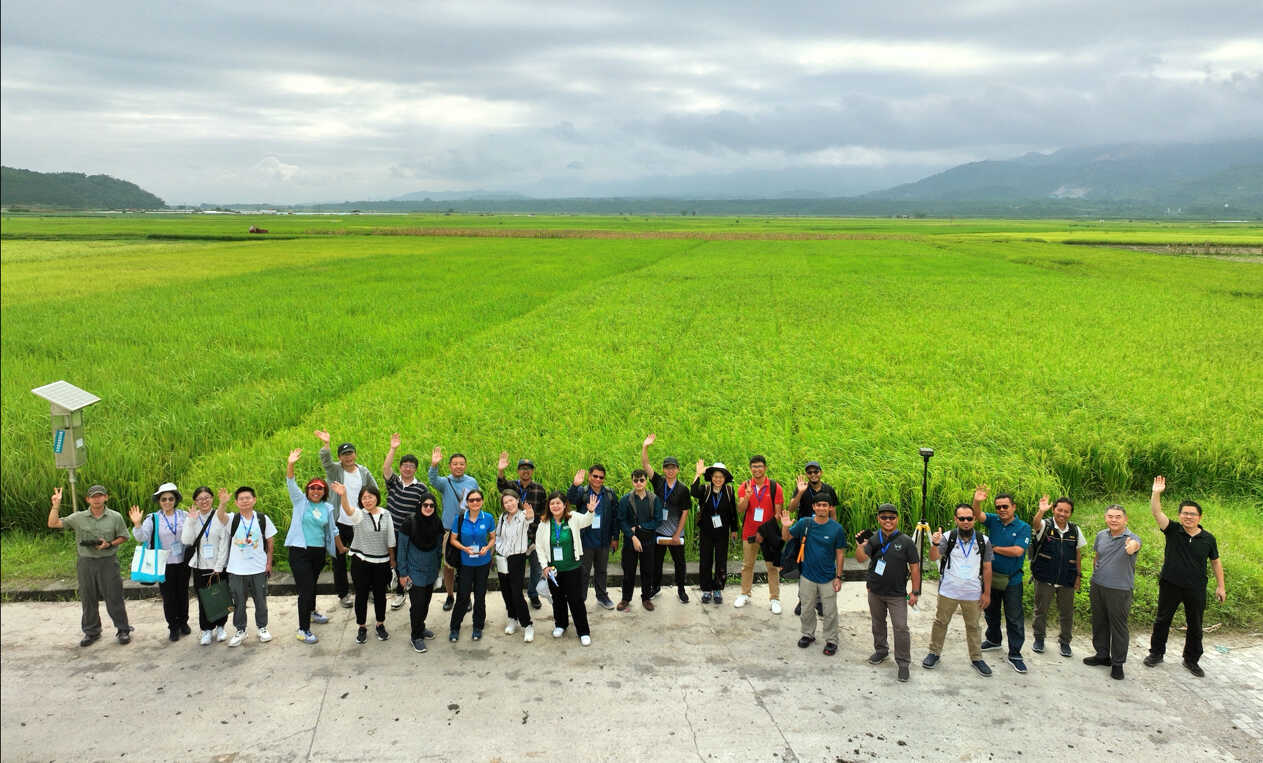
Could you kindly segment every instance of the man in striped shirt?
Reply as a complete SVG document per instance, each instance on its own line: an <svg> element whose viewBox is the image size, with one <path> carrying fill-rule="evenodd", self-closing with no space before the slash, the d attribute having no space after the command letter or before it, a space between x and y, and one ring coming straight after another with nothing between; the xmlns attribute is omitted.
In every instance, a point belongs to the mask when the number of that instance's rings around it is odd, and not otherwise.
<svg viewBox="0 0 1263 763"><path fill-rule="evenodd" d="M399 472L395 473L393 467L396 452L401 444L401 437L399 433L392 433L390 440L390 445L382 469L387 489L387 498L386 509L390 513L396 533L408 536L413 518L419 510L421 501L430 491L424 482L416 478L419 462L418 457L410 453L403 456L400 462ZM396 592L390 603L391 609L400 609L406 601L406 591L396 583Z"/></svg>

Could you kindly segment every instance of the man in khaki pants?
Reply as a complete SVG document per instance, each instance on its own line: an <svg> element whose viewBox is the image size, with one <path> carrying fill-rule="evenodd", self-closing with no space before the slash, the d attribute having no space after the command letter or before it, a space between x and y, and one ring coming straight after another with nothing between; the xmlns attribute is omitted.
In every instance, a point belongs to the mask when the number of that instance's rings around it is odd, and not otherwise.
<svg viewBox="0 0 1263 763"><path fill-rule="evenodd" d="M937 608L928 653L921 664L925 669L934 669L939 662L948 625L957 608L961 609L966 631L967 644L972 665L981 676L989 677L993 671L982 659L979 619L983 608L989 603L993 552L987 537L974 530L975 512L970 504L958 504L955 509L955 529L945 535L940 527L933 535L930 556L931 561L940 561L940 579Z"/></svg>
<svg viewBox="0 0 1263 763"><path fill-rule="evenodd" d="M784 507L784 494L780 485L766 477L766 459L760 455L755 455L750 460L751 479L743 483L737 491L738 502L736 510L744 516L742 532L743 562L741 578L741 593L734 601L734 607L740 608L749 603L753 580L754 565L761 546L758 536L760 525L780 517ZM782 608L779 599L779 568L774 560L765 560L769 586L770 608L773 614L781 614Z"/></svg>

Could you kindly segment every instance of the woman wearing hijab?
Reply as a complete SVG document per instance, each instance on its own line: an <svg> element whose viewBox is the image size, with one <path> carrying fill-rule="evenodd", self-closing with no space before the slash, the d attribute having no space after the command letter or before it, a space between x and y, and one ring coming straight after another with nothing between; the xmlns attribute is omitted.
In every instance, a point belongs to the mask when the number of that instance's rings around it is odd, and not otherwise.
<svg viewBox="0 0 1263 763"><path fill-rule="evenodd" d="M173 642L192 632L188 624L189 595L189 570L185 558L185 547L182 540L182 534L187 518L187 512L177 506L183 497L174 483L167 482L159 486L151 498L160 509L144 518L138 506L132 506L129 515L134 527L133 534L138 543L148 544L156 531L157 547L168 551L164 582L158 583L163 603L164 614L169 630L169 640Z"/></svg>
<svg viewBox="0 0 1263 763"><path fill-rule="evenodd" d="M445 530L437 510L437 503L433 494L427 492L421 499L418 513L413 517L409 534L398 534L397 567L400 586L408 592L410 602L411 642L415 652L422 653L427 651L425 640L434 638L435 634L425 626L434 586L439 574L443 551L442 542Z"/></svg>
<svg viewBox="0 0 1263 763"><path fill-rule="evenodd" d="M697 476L691 487L691 493L698 503L697 531L699 544L699 584L702 591L702 603L723 604L722 591L727 575L728 545L730 538L735 541L737 529L736 499L732 486L732 475L724 464L717 462L708 469L700 458L697 464Z"/></svg>
<svg viewBox="0 0 1263 763"><path fill-rule="evenodd" d="M212 489L208 486L199 486L193 493L193 508L188 514L180 539L184 543L195 592L207 587L213 582L215 561L227 540L227 528L218 521L215 515ZM227 613L216 620L210 620L206 615L199 599L199 623L201 630L200 645L209 646L213 639L221 642L227 639L225 628Z"/></svg>
<svg viewBox="0 0 1263 763"><path fill-rule="evenodd" d="M555 628L552 633L554 638L562 638L569 623L568 610L574 621L581 645L588 647L591 643L590 629L587 617L581 567L582 549L580 530L592 525L599 502L599 495L590 495L587 513L572 513L563 492L555 491L548 496L548 514L536 529L536 553L548 583L553 602Z"/></svg>
<svg viewBox="0 0 1263 763"><path fill-rule="evenodd" d="M311 623L325 624L329 619L316 609L316 588L318 577L325 564L326 556L335 557L337 552L334 538L338 532L336 525L336 510L328 501L328 486L322 478L312 478L301 491L295 479L295 466L301 455L303 449L293 449L287 460L286 482L293 509L290 526L285 539L290 566L298 593L298 621L297 640L307 644L317 644L318 638L311 630Z"/></svg>
<svg viewBox="0 0 1263 763"><path fill-rule="evenodd" d="M502 510L496 529L495 557L500 591L503 597L509 621L505 629L505 635L513 635L520 625L524 630L524 642L529 643L534 640L534 627L523 591L523 581L526 568L530 534L537 524L530 505L525 505L525 511L521 510L517 492L507 491L501 494Z"/></svg>

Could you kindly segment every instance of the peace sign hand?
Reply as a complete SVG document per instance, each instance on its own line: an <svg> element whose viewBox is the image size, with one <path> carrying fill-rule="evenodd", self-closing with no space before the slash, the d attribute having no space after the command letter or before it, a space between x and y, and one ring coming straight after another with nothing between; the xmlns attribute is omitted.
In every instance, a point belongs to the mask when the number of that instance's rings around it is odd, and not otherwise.
<svg viewBox="0 0 1263 763"><path fill-rule="evenodd" d="M62 501L62 494L63 488L59 487L56 487L53 492L51 498L51 504L53 508L58 508Z"/></svg>

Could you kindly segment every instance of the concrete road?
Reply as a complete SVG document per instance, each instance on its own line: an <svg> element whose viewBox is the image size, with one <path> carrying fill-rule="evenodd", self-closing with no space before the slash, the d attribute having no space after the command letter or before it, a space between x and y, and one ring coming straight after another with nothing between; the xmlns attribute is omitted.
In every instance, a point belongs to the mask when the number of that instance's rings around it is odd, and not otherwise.
<svg viewBox="0 0 1263 763"><path fill-rule="evenodd" d="M732 588L723 607L701 605L695 588L688 606L664 590L655 612L591 610L594 644L583 649L572 632L553 640L550 607L546 602L533 645L503 634L505 612L498 594L489 595L486 638L472 642L468 620L458 643L450 644L439 596L429 622L439 636L426 654L414 654L407 639L407 609L389 613L390 641L356 645L353 615L327 596L320 603L334 620L317 628L321 643L311 647L295 641L295 598L276 596L270 600L273 643L258 643L251 620L249 640L241 648L199 647L195 637L169 644L158 599L128 603L136 641L123 647L108 636L89 648L79 648L79 607L73 602L5 604L0 612L3 760L656 760L1105 760L1263 760L1263 641L1208 635L1205 679L1195 679L1174 662L1150 670L1140 665L1145 650L1134 648L1122 682L1079 662L1088 651L1083 634L1076 635L1074 659L1026 653L1031 672L1019 676L994 652L985 653L996 674L983 680L969 666L959 619L949 631L943 662L934 672L920 668L933 618L933 586L911 621L914 660L911 683L898 684L893 661L870 667L871 635L862 584L843 587L841 650L834 658L821 654L822 643L800 651L793 584L784 587L785 614L770 614L766 587L756 587L753 605L734 610ZM1173 633L1172 653L1178 655L1181 638Z"/></svg>

